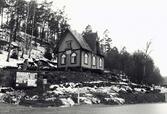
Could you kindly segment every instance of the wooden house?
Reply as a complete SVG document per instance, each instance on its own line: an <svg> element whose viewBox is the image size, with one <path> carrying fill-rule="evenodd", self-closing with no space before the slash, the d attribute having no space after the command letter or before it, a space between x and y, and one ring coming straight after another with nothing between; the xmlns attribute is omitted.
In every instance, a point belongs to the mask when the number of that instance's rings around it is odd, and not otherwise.
<svg viewBox="0 0 167 114"><path fill-rule="evenodd" d="M97 33L88 33L83 36L75 31L69 30L67 30L64 36L65 37L62 37L58 43L57 47L55 52L57 56L58 69L65 69L63 70L72 69L77 69L84 70L82 69L94 70L103 71L104 69L104 57L100 48L99 42L97 41L98 37Z"/></svg>

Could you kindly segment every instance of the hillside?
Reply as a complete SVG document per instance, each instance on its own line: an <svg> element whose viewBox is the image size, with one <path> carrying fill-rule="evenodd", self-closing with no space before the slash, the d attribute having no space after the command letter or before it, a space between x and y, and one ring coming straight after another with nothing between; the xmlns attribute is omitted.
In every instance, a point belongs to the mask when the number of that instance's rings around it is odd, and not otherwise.
<svg viewBox="0 0 167 114"><path fill-rule="evenodd" d="M42 84L36 88L18 90L18 89L6 87L0 87L0 102L24 105L27 106L38 106L42 107L51 106L72 106L78 104L107 104L111 105L122 104L147 103L154 102L164 102L164 93L167 92L167 88L158 86L149 86L136 84L131 82L125 74L119 73L103 73L99 74L90 72L63 71L51 70L53 71L47 71L45 65L39 75L41 75L47 79L47 84L45 85L40 82ZM24 58L20 58L21 54L20 52L18 59L10 58L10 62L6 62L7 55L7 51L1 51L0 58L0 68L12 67L17 68L19 63L23 63L26 58L30 62L36 64L35 61L40 60L45 62L49 65L49 69L52 68L57 68L51 63L54 61L50 61L43 57L44 51L43 47L38 47L32 50L31 57L32 58L28 58L28 55L24 54ZM4 78L8 81L9 81L9 78Z"/></svg>
<svg viewBox="0 0 167 114"><path fill-rule="evenodd" d="M28 54L24 54L23 58L21 58L21 56L22 52L20 50L19 52L18 59L15 59L10 57L9 62L6 61L7 59L8 52L3 50L0 50L0 68L11 67L16 67L14 68L18 67L18 64L23 63L25 59L27 59L31 61L33 60L31 59L39 59L37 60L41 59L45 59L45 60L47 59L43 57L45 51L44 47L38 46L36 47L34 47L31 52L31 56L32 57L28 58L29 55ZM14 50L11 50L11 52L10 56L12 55L12 51Z"/></svg>
<svg viewBox="0 0 167 114"><path fill-rule="evenodd" d="M44 107L51 106L55 106L68 107L79 104L102 104L115 105L126 104L147 103L160 102L164 102L164 93L167 92L167 88L158 86L151 86L141 85L130 82L126 76L121 74L115 74L111 73L105 74L99 74L87 72L66 71L55 71L50 72L46 71L41 73L47 78L48 83L45 85L41 85L36 88L24 89L19 90L17 89L2 87L0 89L1 90L0 95L0 101L2 102L22 105L27 106Z"/></svg>

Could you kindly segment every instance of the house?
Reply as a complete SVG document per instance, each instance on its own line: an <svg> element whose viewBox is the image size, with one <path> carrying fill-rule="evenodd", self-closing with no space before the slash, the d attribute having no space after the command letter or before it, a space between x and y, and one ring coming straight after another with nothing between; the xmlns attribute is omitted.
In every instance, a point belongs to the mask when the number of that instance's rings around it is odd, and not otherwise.
<svg viewBox="0 0 167 114"><path fill-rule="evenodd" d="M104 69L104 57L102 52L100 48L99 42L97 41L98 37L97 33L90 33L86 34L83 36L75 31L70 30L68 29L65 33L64 37L62 37L58 43L57 47L55 52L57 56L58 69L65 69L63 70L72 69L78 69L82 70L85 69L103 71Z"/></svg>

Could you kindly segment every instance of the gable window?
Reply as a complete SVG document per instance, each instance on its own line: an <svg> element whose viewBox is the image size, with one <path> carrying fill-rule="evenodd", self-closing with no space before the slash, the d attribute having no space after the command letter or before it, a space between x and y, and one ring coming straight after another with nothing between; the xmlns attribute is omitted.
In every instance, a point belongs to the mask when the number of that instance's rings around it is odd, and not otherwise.
<svg viewBox="0 0 167 114"><path fill-rule="evenodd" d="M72 47L72 41L66 41L66 49L71 49Z"/></svg>
<svg viewBox="0 0 167 114"><path fill-rule="evenodd" d="M88 64L88 54L86 52L84 55L84 63L87 64Z"/></svg>
<svg viewBox="0 0 167 114"><path fill-rule="evenodd" d="M61 59L61 64L66 64L66 55L64 54L62 54Z"/></svg>
<svg viewBox="0 0 167 114"><path fill-rule="evenodd" d="M76 63L77 58L77 54L76 53L72 53L71 56L71 62L72 64Z"/></svg>
<svg viewBox="0 0 167 114"><path fill-rule="evenodd" d="M92 58L92 65L94 65L95 67L96 63L96 59L94 55Z"/></svg>
<svg viewBox="0 0 167 114"><path fill-rule="evenodd" d="M100 58L99 63L100 63L99 66L102 67L102 61L103 63L102 58Z"/></svg>

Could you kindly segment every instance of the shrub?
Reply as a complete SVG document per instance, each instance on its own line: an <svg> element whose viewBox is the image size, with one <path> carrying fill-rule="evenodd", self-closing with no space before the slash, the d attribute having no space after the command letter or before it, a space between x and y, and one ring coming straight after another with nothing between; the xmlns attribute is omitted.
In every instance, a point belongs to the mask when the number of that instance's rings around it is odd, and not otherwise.
<svg viewBox="0 0 167 114"><path fill-rule="evenodd" d="M51 50L48 46L48 48L46 48L46 50L44 54L44 57L50 60L52 59L52 55Z"/></svg>
<svg viewBox="0 0 167 114"><path fill-rule="evenodd" d="M49 52L45 52L44 57L50 60L52 59L52 54Z"/></svg>
<svg viewBox="0 0 167 114"><path fill-rule="evenodd" d="M18 55L16 51L13 51L11 56L10 57L14 59L18 59Z"/></svg>
<svg viewBox="0 0 167 114"><path fill-rule="evenodd" d="M75 94L71 94L71 98L74 102L75 103L79 102L78 101L78 97L77 99L78 95L74 93Z"/></svg>
<svg viewBox="0 0 167 114"><path fill-rule="evenodd" d="M125 104L129 104L144 103L151 103L160 102L164 102L165 98L164 99L164 94L156 93L149 93L145 94L145 93L136 94L130 93L131 94L123 93L119 93L119 97L126 99L125 100Z"/></svg>

